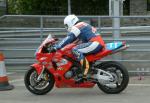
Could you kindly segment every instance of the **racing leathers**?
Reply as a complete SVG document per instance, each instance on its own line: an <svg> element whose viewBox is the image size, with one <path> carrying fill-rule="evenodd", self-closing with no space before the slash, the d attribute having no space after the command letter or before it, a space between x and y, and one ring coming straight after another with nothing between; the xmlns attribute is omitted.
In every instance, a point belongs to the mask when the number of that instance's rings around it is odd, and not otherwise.
<svg viewBox="0 0 150 103"><path fill-rule="evenodd" d="M85 57L85 55L89 54L98 53L101 49L102 51L103 45L104 47L104 42L100 35L97 32L96 28L95 28L88 24L84 22L79 22L75 24L71 29L67 36L68 37L66 37L57 45L56 46L57 49L61 49L62 48L66 45L70 43L71 43L77 39L78 39L83 42L72 49L73 54L74 54L78 61L80 61L81 66L86 65L84 66L85 68L84 67L83 77L87 78L86 77L86 76L89 70L89 63Z"/></svg>

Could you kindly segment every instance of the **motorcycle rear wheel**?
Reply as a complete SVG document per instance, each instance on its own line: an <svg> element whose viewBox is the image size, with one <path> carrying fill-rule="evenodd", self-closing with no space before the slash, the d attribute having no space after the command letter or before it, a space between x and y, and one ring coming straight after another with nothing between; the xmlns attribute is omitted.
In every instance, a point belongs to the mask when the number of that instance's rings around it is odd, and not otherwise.
<svg viewBox="0 0 150 103"><path fill-rule="evenodd" d="M98 82L97 84L100 89L104 92L108 94L117 94L121 92L128 86L129 78L128 72L126 68L121 64L118 62L112 61L108 61L110 62L105 62L99 65L98 64L98 68L99 68L110 73L112 72L114 73L112 73L113 74L115 75L116 75L116 77L117 79L117 76L116 74L115 73L116 72L110 69L112 68L116 68L117 71L120 71L122 77L122 81L120 83L116 84L118 86L116 88L112 88L102 84Z"/></svg>
<svg viewBox="0 0 150 103"><path fill-rule="evenodd" d="M54 77L49 71L45 69L44 73L45 77L45 79L38 81L37 82L38 75L36 71L32 66L26 73L24 77L24 82L27 89L32 93L38 95L42 95L46 94L50 91L51 91L54 86L55 81Z"/></svg>

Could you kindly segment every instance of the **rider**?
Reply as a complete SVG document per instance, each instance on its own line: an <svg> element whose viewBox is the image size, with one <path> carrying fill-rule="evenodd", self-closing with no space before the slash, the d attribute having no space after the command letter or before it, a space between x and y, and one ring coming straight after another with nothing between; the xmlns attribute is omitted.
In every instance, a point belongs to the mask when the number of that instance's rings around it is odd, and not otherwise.
<svg viewBox="0 0 150 103"><path fill-rule="evenodd" d="M62 48L66 45L73 42L74 41L78 39L82 41L82 43L73 48L72 51L75 56L80 63L83 69L83 65L85 67L84 70L82 77L77 80L77 82L80 81L84 81L82 80L86 79L87 74L89 70L89 63L86 58L85 55L89 54L98 53L101 49L102 51L103 45L104 47L104 42L100 35L97 32L95 28L88 24L84 22L81 22L78 18L77 16L73 15L70 15L66 16L64 20L64 24L68 32L67 38L66 36L60 43L59 43L54 47L55 51Z"/></svg>

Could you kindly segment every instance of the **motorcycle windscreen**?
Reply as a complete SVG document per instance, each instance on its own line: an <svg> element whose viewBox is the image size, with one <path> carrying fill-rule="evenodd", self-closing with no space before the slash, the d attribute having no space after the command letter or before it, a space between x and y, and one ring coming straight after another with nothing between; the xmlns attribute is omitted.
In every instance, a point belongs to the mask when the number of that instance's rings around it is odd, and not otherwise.
<svg viewBox="0 0 150 103"><path fill-rule="evenodd" d="M41 49L47 42L54 41L54 40L51 35L50 33L41 44L36 50L34 54L35 57L37 53L42 51L40 51Z"/></svg>

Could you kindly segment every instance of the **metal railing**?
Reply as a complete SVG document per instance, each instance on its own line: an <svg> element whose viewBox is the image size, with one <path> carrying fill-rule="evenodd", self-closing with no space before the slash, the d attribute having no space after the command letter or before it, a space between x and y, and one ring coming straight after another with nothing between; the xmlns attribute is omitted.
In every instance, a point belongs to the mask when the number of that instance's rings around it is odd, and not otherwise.
<svg viewBox="0 0 150 103"><path fill-rule="evenodd" d="M63 20L65 16L56 16L40 15L3 15L5 16L1 16L0 19L0 20L8 17L17 17L30 18L28 17L33 18L39 18L40 26L39 28L18 28L17 31L10 31L7 33L12 32L29 32L40 31L41 36L40 34L40 36L42 41L43 36L43 32L46 31L63 31L66 29L62 28L44 28L44 18L59 18ZM109 18L111 19L116 18L124 19L125 18L150 18L150 16L117 16L119 17L115 16L80 16L78 17L85 20L90 19L97 19L98 24L97 27L98 29L102 31L105 30L110 30L117 31L128 30L132 31L134 28L134 30L138 30L138 32L141 30L149 30L150 28L150 26L141 26L135 27L137 26L127 27L121 27L117 28L107 27L101 27L101 26L102 19ZM0 27L0 29L15 29L13 28L6 28ZM0 33L5 33L8 31L1 31ZM21 30L18 30L19 29Z"/></svg>
<svg viewBox="0 0 150 103"><path fill-rule="evenodd" d="M66 16L57 16L39 15L5 15L1 17L0 16L0 20L4 20L4 19L9 17L17 18L15 17L30 18L39 18L39 23L40 23L39 27L21 27L17 28L11 27L0 27L0 36L1 34L18 33L25 33L36 32L40 32L40 37L37 39L35 40L40 41L38 40L42 41L44 37L44 32L66 32L64 28L63 27L59 28L50 28L44 27L44 19L47 18L60 18L63 22L63 18ZM113 30L117 30L122 32L123 33L144 33L142 32L150 33L150 25L146 26L132 26L116 28L110 27L102 27L102 19L111 18L109 19L118 18L122 19L133 18L149 18L150 20L150 16L121 16L117 17L113 16L79 16L79 19L80 17L83 21L85 18L85 20L93 18L98 20L97 29L101 31L101 33L112 33ZM146 37L141 38L137 38L123 37L123 39L120 35L120 38L115 39L115 35L114 38L105 38L105 41L112 41L116 40L121 41L134 42L138 43L138 45L135 44L135 46L139 47L142 46L149 47L147 48L142 49L136 48L133 49L131 48L123 52L150 52L150 47L149 45L150 41L150 39ZM0 48L0 51L35 51L34 47L33 49L25 48L27 49L22 48L16 49L18 48L9 49L11 48ZM146 60L127 60L121 59L116 61L124 62L141 63L150 62L150 59ZM10 38L6 37L8 38L0 38L0 40L18 40L21 38ZM26 38L22 38L21 40L26 40ZM148 43L146 44L140 44L144 42ZM102 61L106 61L108 60L104 60ZM150 38L150 35L146 35L149 36ZM138 34L140 35L139 37L142 35ZM34 40L33 42L35 42ZM132 47L132 45L130 46Z"/></svg>
<svg viewBox="0 0 150 103"><path fill-rule="evenodd" d="M43 38L43 32L52 32L50 31L57 32L61 32L66 30L63 28L44 28L44 21L43 23L44 18L58 18L62 19L66 16L57 16L41 15L4 15L0 17L0 21L1 19L5 19L7 17L20 17L27 18L25 17L35 18L39 18L40 23L40 27L38 28L18 28L4 27L0 27L0 30L4 30L2 31L0 31L0 34L5 33L17 33L24 32L22 33L33 32L40 32L40 38L42 42ZM115 16L79 16L79 18L84 18L88 19L90 18L94 18L98 19L98 25L97 29L104 33L110 32L110 31L112 32L114 30L120 31L120 30L125 33L126 32L131 32L129 33L134 32L134 33L137 32L150 32L150 26L138 26L122 27L118 28L106 27L101 27L101 19L106 18L150 18L150 16L146 15L147 16L117 16L119 17ZM120 38L118 39L113 38L114 41L114 39L117 40L121 40ZM141 40L135 39L135 41L139 41ZM130 40L128 39L123 39L126 40ZM147 39L146 37L145 39ZM103 32L104 31L106 32Z"/></svg>

